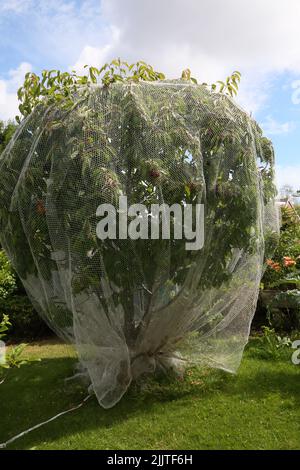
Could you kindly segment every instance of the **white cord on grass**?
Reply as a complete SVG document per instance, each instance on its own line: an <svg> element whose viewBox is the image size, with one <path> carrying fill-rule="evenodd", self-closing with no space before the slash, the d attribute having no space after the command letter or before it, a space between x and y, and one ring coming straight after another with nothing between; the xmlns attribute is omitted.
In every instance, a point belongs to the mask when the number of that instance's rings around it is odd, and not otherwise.
<svg viewBox="0 0 300 470"><path fill-rule="evenodd" d="M92 396L90 395L89 395L84 398L80 404L67 410L60 413L47 420L36 425L24 431L13 437L4 443L0 443L0 449L4 449L5 448L10 444L21 437L38 428L52 421L65 414L78 409Z"/></svg>

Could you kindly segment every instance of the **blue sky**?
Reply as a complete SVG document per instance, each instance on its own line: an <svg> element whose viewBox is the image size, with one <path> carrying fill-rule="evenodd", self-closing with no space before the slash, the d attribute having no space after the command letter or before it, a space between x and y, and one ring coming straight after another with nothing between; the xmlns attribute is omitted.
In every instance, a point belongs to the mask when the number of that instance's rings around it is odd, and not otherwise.
<svg viewBox="0 0 300 470"><path fill-rule="evenodd" d="M168 0L78 0L0 0L0 119L13 118L17 111L16 91L27 71L32 70L38 73L45 68L70 69L74 67L79 71L85 63L98 65L114 57L120 57L132 61L143 59L171 77L179 77L184 68L189 67L197 78L204 81L213 81L224 78L235 69L241 70L243 76L238 101L243 107L254 115L274 144L276 153L278 185L289 184L300 190L300 43L299 38L300 0L228 0L172 0L172 9Z"/></svg>

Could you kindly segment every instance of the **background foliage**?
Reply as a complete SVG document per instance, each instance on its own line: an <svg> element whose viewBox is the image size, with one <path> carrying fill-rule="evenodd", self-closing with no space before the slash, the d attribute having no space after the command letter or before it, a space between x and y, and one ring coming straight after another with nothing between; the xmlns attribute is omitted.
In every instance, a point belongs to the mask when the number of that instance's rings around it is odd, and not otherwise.
<svg viewBox="0 0 300 470"><path fill-rule="evenodd" d="M288 205L281 208L282 219L282 223L279 243L271 259L267 259L267 267L262 282L261 300L269 322L277 330L287 330L300 329L300 216L300 207Z"/></svg>

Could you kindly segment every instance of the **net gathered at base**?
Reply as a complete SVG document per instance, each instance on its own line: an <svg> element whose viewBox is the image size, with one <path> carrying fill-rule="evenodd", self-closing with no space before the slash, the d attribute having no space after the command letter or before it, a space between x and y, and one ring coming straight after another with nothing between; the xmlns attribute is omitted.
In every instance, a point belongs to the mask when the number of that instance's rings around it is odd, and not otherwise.
<svg viewBox="0 0 300 470"><path fill-rule="evenodd" d="M82 366L101 405L107 409L118 402L133 380L157 369L179 368L187 362L198 363L235 372L239 366L255 310L265 257L272 251L278 235L278 219L274 198L274 156L272 146L253 119L224 94L208 92L204 86L182 81L117 83L108 87L92 86L84 94L79 91L72 109L41 104L20 124L11 142L0 157L0 240L37 311L57 335L75 345ZM175 237L176 214L169 211L170 237L151 237L150 230L139 237L119 236L120 197L126 196L128 207L138 203L147 208L149 222L153 203L161 207L161 220L172 205L182 208L202 206L204 238L200 248L187 250L187 239ZM118 235L101 239L97 231L101 220L100 207L116 207L115 227L109 228ZM126 222L138 224L140 213L135 218L129 214Z"/></svg>

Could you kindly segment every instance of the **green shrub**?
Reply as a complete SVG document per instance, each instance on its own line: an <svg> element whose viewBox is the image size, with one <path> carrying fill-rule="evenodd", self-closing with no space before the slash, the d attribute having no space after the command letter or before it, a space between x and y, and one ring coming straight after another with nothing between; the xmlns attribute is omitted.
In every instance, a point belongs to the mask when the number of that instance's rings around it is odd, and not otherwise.
<svg viewBox="0 0 300 470"><path fill-rule="evenodd" d="M4 357L4 362L3 359L0 363L0 386L6 378L6 374L3 373L5 369L15 368L19 368L23 365L28 363L28 360L23 357L23 353L25 348L26 348L27 344L21 343L14 347L10 347L7 351ZM12 326L8 315L4 314L2 319L0 322L0 338L7 337L7 332L10 328Z"/></svg>
<svg viewBox="0 0 300 470"><path fill-rule="evenodd" d="M9 261L4 251L0 249L0 299L5 299L16 290L16 278L14 274Z"/></svg>
<svg viewBox="0 0 300 470"><path fill-rule="evenodd" d="M0 121L0 153L3 151L9 142L16 129L16 124L13 122L9 122L5 124L3 121Z"/></svg>
<svg viewBox="0 0 300 470"><path fill-rule="evenodd" d="M267 326L262 326L262 334L256 336L248 347L251 353L254 357L259 357L268 360L287 360L291 355L292 338L286 336L279 336L274 329Z"/></svg>
<svg viewBox="0 0 300 470"><path fill-rule="evenodd" d="M279 291L277 292L267 307L268 312L267 315L269 322L276 331L291 331L296 330L300 328L300 290L296 289L291 289L293 290Z"/></svg>
<svg viewBox="0 0 300 470"><path fill-rule="evenodd" d="M34 309L29 299L23 295L14 295L4 299L0 298L0 313L9 315L9 318L12 325L7 335L9 339L32 340L47 336L52 333L45 323Z"/></svg>
<svg viewBox="0 0 300 470"><path fill-rule="evenodd" d="M1 319L0 322L0 340L6 336L10 326L11 326L8 315L3 315L2 321Z"/></svg>
<svg viewBox="0 0 300 470"><path fill-rule="evenodd" d="M4 315L8 315L12 325L7 334L8 338L32 340L48 335L51 332L45 323L34 309L30 301L24 291L17 276L14 272L8 259L4 251L0 249L0 316Z"/></svg>

